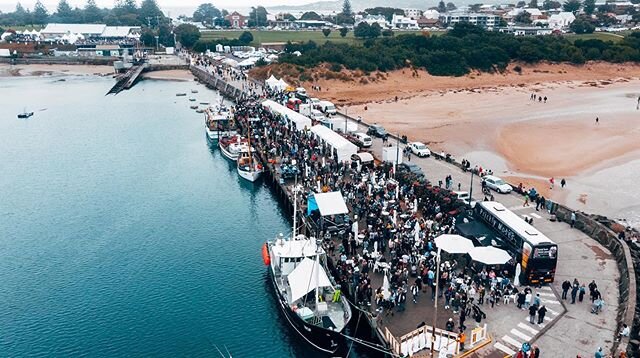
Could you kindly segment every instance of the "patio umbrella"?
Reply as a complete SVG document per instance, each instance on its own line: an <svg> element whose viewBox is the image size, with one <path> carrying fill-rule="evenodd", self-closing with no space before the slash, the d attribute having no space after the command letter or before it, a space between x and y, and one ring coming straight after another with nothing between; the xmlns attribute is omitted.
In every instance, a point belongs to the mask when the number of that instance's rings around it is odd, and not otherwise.
<svg viewBox="0 0 640 358"><path fill-rule="evenodd" d="M434 239L436 246L440 249L450 254L465 254L474 249L474 245L472 241L466 238L459 235L448 234L444 234L439 236Z"/></svg>
<svg viewBox="0 0 640 358"><path fill-rule="evenodd" d="M470 257L475 261L488 265L499 265L504 264L511 259L510 255L505 251L501 249L493 247L474 247L469 253Z"/></svg>

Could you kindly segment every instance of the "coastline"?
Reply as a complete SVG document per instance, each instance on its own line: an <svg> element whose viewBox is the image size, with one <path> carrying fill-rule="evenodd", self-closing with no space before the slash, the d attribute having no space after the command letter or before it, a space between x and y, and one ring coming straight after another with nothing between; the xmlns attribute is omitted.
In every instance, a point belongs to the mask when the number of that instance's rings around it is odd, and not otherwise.
<svg viewBox="0 0 640 358"><path fill-rule="evenodd" d="M0 63L0 77L37 76L85 75L89 75L108 76L113 74L114 70L112 66L92 65L77 64L72 65L60 64L25 64L13 65Z"/></svg>
<svg viewBox="0 0 640 358"><path fill-rule="evenodd" d="M405 97L401 93L397 102L389 96L395 96L395 79L385 94L387 100L375 100L381 95L377 90L388 81L359 87L355 102L371 93L371 100L365 104L343 106L342 110L353 117L361 116L367 123L378 123L394 134L408 135L410 140L422 141L433 150L451 153L459 160L468 159L471 163L493 171L516 185L521 182L527 187L534 186L548 198L586 212L597 213L628 222L635 226L640 226L640 208L634 208L640 197L632 189L634 175L640 168L635 162L640 162L640 123L635 119L640 113L636 108L640 94L640 66L633 66L626 72L618 72L621 68L617 65L604 65L598 63L583 67L573 74L568 71L567 65L558 65L555 72L563 72L556 76L550 72L530 72L534 74L523 83L521 75L481 75L486 78L479 82L477 78L446 78L422 85L433 89L417 91ZM340 84L333 83L320 93L312 91L311 95L331 98L356 89L342 88ZM548 97L547 103L531 100L531 94ZM560 181L563 177L567 180L568 186L560 191ZM556 182L554 190L549 190L549 180L553 176ZM417 80L408 75L406 79L408 88ZM541 75L556 79L546 82L537 81ZM460 90L460 83L477 84ZM487 85L490 80L498 78L495 85ZM583 78L590 73L596 75L590 79ZM444 87L446 80L452 80L448 88Z"/></svg>

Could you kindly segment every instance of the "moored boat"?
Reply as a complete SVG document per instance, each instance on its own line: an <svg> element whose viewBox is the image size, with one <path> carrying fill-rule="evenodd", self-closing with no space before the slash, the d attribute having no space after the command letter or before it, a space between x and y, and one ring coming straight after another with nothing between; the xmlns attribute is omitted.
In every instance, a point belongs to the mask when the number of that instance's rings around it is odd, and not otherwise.
<svg viewBox="0 0 640 358"><path fill-rule="evenodd" d="M222 153L226 158L232 161L236 162L239 156L242 151L248 151L247 147L246 138L244 138L239 135L234 135L227 137L221 137L219 141L219 146Z"/></svg>
<svg viewBox="0 0 640 358"><path fill-rule="evenodd" d="M205 127L207 134L208 139L212 141L217 141L223 136L231 136L236 133L232 133L229 129L229 124L231 119L231 115L229 111L224 107L220 107L215 110L210 108L204 110L205 114Z"/></svg>
<svg viewBox="0 0 640 358"><path fill-rule="evenodd" d="M34 112L26 112L26 111L17 115L18 118L25 119L30 117L33 116Z"/></svg>
<svg viewBox="0 0 640 358"><path fill-rule="evenodd" d="M263 168L258 159L254 154L255 152L251 146L251 132L249 128L248 139L246 149L241 152L237 160L237 171L240 177L247 180L251 182L255 182L259 178L263 171Z"/></svg>
<svg viewBox="0 0 640 358"><path fill-rule="evenodd" d="M281 233L274 241L267 242L263 248L263 258L267 266L278 304L291 328L302 338L316 349L328 354L334 355L338 352L345 350L346 342L343 332L352 317L351 308L346 300L342 298L340 290L335 287L333 281L327 273L326 264L326 254L320 245L312 238L308 238L303 235L295 235L286 240Z"/></svg>
<svg viewBox="0 0 640 358"><path fill-rule="evenodd" d="M191 98L190 96L189 101L195 102L196 100L196 98L192 97Z"/></svg>
<svg viewBox="0 0 640 358"><path fill-rule="evenodd" d="M176 93L176 96L185 96L188 94L184 93Z"/></svg>

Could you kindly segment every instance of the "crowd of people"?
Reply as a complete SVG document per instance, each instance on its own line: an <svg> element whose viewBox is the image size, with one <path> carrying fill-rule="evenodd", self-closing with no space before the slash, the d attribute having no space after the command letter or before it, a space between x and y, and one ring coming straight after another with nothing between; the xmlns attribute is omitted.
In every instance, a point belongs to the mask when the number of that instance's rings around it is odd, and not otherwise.
<svg viewBox="0 0 640 358"><path fill-rule="evenodd" d="M442 234L453 232L456 220L456 210L440 191L454 187L451 177L429 189L409 173L395 173L392 167L387 165L369 167L344 163L337 160L337 154L310 132L295 130L286 119L273 114L261 106L260 99L267 97L282 104L288 98L285 93L271 91L247 81L243 72L210 62L207 58L195 57L193 61L211 73L227 80L241 80L249 94L236 100L235 114L241 127L251 126L255 137L252 141L262 153L263 157L277 168L284 165L296 167L298 184L303 188L299 203L304 208L308 194L316 192L341 191L351 213L350 217L332 217L321 221L315 212L310 217L317 225L317 234L324 236L324 247L332 258L334 275L342 292L348 292L360 309L370 311L382 323L392 320L395 313L404 311L413 306L431 307L434 300L440 300L445 311L446 323L442 326L464 340L469 318L478 325L497 307L511 305L528 312L530 324L543 324L548 309L532 287L519 287L512 282L514 263L510 262L502 267L483 267L465 262L463 257L449 256L437 257L434 238ZM572 302L581 302L586 292L585 284L563 282L563 300L571 291ZM534 191L526 191L522 186L521 191L539 209L545 210L550 202ZM519 358L539 357L539 347L523 344L515 356ZM602 297L593 281L588 287L594 307L593 313L597 314L603 307L595 304ZM472 169L469 162L465 160L462 167L482 175L492 173L477 166ZM420 322L416 327L425 326L426 322Z"/></svg>

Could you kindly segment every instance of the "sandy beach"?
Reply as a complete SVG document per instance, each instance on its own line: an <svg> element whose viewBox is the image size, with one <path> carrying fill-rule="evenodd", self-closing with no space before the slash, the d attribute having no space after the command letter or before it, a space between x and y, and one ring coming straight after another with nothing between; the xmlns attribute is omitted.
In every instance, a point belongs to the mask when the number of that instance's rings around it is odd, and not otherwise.
<svg viewBox="0 0 640 358"><path fill-rule="evenodd" d="M162 71L158 71L148 72L143 74L143 78L148 79L162 80L183 81L190 81L194 78L190 71L186 70L164 70Z"/></svg>
<svg viewBox="0 0 640 358"><path fill-rule="evenodd" d="M347 98L355 104L342 107L351 116L361 116L365 122L381 124L390 131L426 143L434 150L451 153L459 160L465 158L502 176L512 182L536 187L548 197L580 210L629 221L635 226L640 225L640 196L632 185L636 173L640 173L640 112L637 107L640 90L640 66L591 64L583 67L564 65L542 65L536 68L526 68L522 74L467 76L458 78L426 77L418 79L406 74L403 81L398 79L401 73L391 74L385 82L355 86L337 82L321 83L323 94L313 93L326 98ZM547 103L530 100L531 93L547 98ZM551 191L547 180L555 177L556 187ZM563 177L569 184L562 190L558 184ZM381 91L386 82L390 85L386 92ZM399 90L404 85L414 91Z"/></svg>
<svg viewBox="0 0 640 358"><path fill-rule="evenodd" d="M42 64L16 65L0 64L0 77L15 76L41 76L72 75L96 75L105 76L113 74L114 70L112 66L78 65L64 65L56 64L52 65Z"/></svg>

